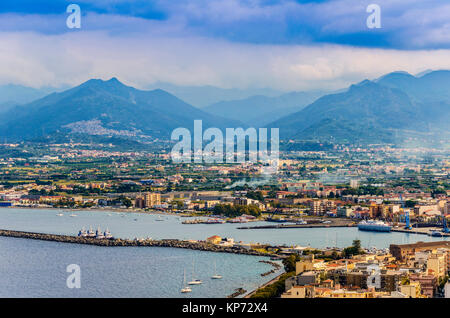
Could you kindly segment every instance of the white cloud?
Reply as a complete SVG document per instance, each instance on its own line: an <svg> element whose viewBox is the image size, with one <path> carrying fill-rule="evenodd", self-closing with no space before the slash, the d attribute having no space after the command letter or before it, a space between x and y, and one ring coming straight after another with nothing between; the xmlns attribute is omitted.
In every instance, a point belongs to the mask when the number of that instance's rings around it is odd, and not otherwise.
<svg viewBox="0 0 450 318"><path fill-rule="evenodd" d="M142 34L131 37L126 34L112 35L102 31L86 31L53 35L25 32L10 32L0 33L0 84L13 82L36 87L48 85L58 86L63 84L76 85L91 78L109 78L115 76L128 84L143 87L158 81L169 82L180 85L212 85L229 88L268 87L288 91L321 88L338 89L367 78L375 78L391 71L402 70L415 73L428 69L450 69L450 50L426 50L408 51L360 48L334 45L310 46L245 44L195 36L160 36L156 33L147 36Z"/></svg>

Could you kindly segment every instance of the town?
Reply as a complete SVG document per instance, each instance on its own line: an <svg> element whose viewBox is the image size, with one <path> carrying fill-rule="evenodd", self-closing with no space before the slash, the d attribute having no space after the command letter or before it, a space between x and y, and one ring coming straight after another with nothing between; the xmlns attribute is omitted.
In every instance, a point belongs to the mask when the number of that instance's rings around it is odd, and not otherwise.
<svg viewBox="0 0 450 318"><path fill-rule="evenodd" d="M309 298L450 297L450 286L447 282L450 269L450 247L446 241L425 242L428 236L448 237L447 218L449 214L450 195L448 154L443 150L426 148L404 149L392 146L306 145L314 149L281 151L276 175L265 174L264 163L203 164L187 163L173 163L166 144L158 144L158 151L131 151L111 145L95 144L58 144L42 145L23 143L0 145L0 207L27 208L53 208L73 210L97 210L165 214L191 217L181 222L189 229L190 224L248 223L239 226L242 231L261 228L273 228L281 231L293 228L308 228L359 227L366 222L381 222L389 231L423 234L424 241L405 244L392 244L384 248L362 247L360 241L355 239L352 246L341 248L336 245L325 248L247 243L214 235L203 240L179 241L160 241L141 239L126 244L157 245L269 256L274 260L283 260L284 273L245 297ZM272 222L262 226L251 226L256 221Z"/></svg>

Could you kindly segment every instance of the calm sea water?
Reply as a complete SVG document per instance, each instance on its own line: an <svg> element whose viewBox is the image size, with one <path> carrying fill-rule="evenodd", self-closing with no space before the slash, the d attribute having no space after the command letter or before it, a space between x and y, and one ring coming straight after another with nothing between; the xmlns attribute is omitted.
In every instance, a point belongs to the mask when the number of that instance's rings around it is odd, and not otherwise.
<svg viewBox="0 0 450 318"><path fill-rule="evenodd" d="M307 246L322 248L335 246L344 247L351 245L353 239L360 239L364 247L388 248L390 244L410 243L420 241L442 240L444 238L434 238L423 235L393 232L389 233L363 232L355 228L322 228L316 229L312 228L294 229L265 229L243 230L236 229L244 224L181 224L182 221L188 219L170 215L159 216L155 214L106 212L102 211L80 211L29 209L0 208L0 229L18 230L45 233L75 235L83 226L87 229L91 226L95 229L100 226L104 230L107 226L115 237L134 239L150 237L154 239L198 239L203 240L213 235L218 235L224 237L231 237L238 241ZM264 222L254 222L243 225L264 225L270 223ZM64 216L56 216L61 212ZM73 213L77 217L69 217ZM157 221L160 217L164 221Z"/></svg>
<svg viewBox="0 0 450 318"><path fill-rule="evenodd" d="M273 269L270 265L259 262L261 257L195 251L182 249L147 247L103 247L0 237L0 297L225 297L241 287L249 291L274 277L278 272L262 278L260 274ZM150 237L154 238L203 239L213 235L233 238L237 241L321 247L334 246L349 246L354 239L360 239L364 247L374 246L386 249L391 243L408 243L443 239L416 234L361 232L357 228L277 229L238 230L242 224L192 225L182 225L181 221L187 219L174 216L134 213L123 213L99 211L80 211L1 208L0 213L0 228L5 229L46 233L76 235L80 228L109 228L113 235L121 238ZM66 267L70 264L78 264L81 268L81 289L70 289L66 287ZM192 279L192 273L204 281L203 285L192 287L193 292L189 294L180 294L185 269L187 274L187 280ZM213 280L209 277L214 274L214 263L216 263L218 273L225 277L221 280ZM250 224L257 225L267 224L266 222L256 222ZM57 216L61 212L64 216Z"/></svg>
<svg viewBox="0 0 450 318"><path fill-rule="evenodd" d="M271 270L272 266L257 261L265 258L241 255L205 252L171 248L143 247L102 247L14 238L0 237L0 297L225 297L240 287L250 291L274 277L276 273L262 278L260 274ZM66 285L67 276L66 267L70 264L78 264L81 270L81 289L69 289ZM195 277L203 280L203 285L192 286L192 293L186 294L179 293L183 285L184 269L188 280L192 279L193 268L195 268ZM220 281L209 278L214 274L214 263L216 263L217 272L224 277Z"/></svg>

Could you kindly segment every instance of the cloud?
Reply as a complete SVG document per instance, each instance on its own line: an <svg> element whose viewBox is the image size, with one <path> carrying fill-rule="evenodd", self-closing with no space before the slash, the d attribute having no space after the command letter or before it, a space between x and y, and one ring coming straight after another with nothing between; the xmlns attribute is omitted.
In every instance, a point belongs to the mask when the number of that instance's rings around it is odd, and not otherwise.
<svg viewBox="0 0 450 318"><path fill-rule="evenodd" d="M367 78L372 79L392 71L403 70L414 73L429 69L450 69L450 51L445 49L439 50L421 50L409 51L385 49L362 48L331 44L309 45L285 45L237 43L221 39L214 39L187 34L181 37L161 35L158 31L151 34L130 37L126 34L111 34L105 31L91 31L59 34L45 34L29 32L0 32L0 40L3 45L0 49L0 83L14 82L30 86L45 86L76 85L91 78L109 78L115 76L126 83L140 87L145 87L154 82L168 82L180 85L212 85L227 88L244 88L269 87L285 91L321 88L338 89Z"/></svg>
<svg viewBox="0 0 450 318"><path fill-rule="evenodd" d="M18 0L0 2L0 83L14 82L31 86L45 86L76 85L90 78L107 78L115 76L130 84L145 87L154 82L168 82L180 85L212 85L227 88L257 88L268 87L286 91L322 88L338 89L366 78L375 78L391 71L402 70L415 73L428 69L450 69L450 4L445 0L328 0L324 1L264 0L133 0L80 0L76 1L54 0ZM65 8L71 1L81 5L83 17L81 30L67 29ZM365 23L368 15L365 7L374 1L382 7L382 29L368 29Z"/></svg>
<svg viewBox="0 0 450 318"><path fill-rule="evenodd" d="M398 49L450 48L450 39L448 35L450 16L450 5L447 0L327 0L321 1L277 0L129 0L75 0L81 6L84 17L95 16L104 18L100 20L87 20L82 24L85 31L100 30L110 32L147 32L151 27L172 29L177 28L181 34L187 33L210 38L242 43L281 44L291 45L324 43L368 47L376 47ZM68 32L64 22L66 17L65 8L72 1L60 0L17 0L0 3L0 31L30 31L51 34ZM382 29L368 29L366 25L367 14L366 9L370 3L377 3L381 8ZM110 21L117 21L120 15L120 29Z"/></svg>

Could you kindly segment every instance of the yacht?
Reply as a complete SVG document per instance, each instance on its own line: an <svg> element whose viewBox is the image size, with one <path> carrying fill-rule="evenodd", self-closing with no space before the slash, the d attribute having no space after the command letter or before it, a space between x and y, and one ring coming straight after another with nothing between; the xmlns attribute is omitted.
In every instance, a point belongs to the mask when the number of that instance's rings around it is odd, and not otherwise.
<svg viewBox="0 0 450 318"><path fill-rule="evenodd" d="M200 279L196 279L195 276L195 264L193 260L193 266L192 279L189 283L188 281L188 285L198 285L202 284L202 281Z"/></svg>
<svg viewBox="0 0 450 318"><path fill-rule="evenodd" d="M103 235L104 235L104 238L108 239L112 239L113 237L110 232L108 228L107 228Z"/></svg>
<svg viewBox="0 0 450 318"><path fill-rule="evenodd" d="M100 227L98 227L97 232L96 230L95 236L97 239L101 239L105 238L104 235L100 229Z"/></svg>
<svg viewBox="0 0 450 318"><path fill-rule="evenodd" d="M95 237L95 233L92 228L91 226L87 232L87 236L90 237Z"/></svg>
<svg viewBox="0 0 450 318"><path fill-rule="evenodd" d="M81 237L86 237L87 235L87 233L85 229L84 228L84 227L79 231L78 236Z"/></svg>
<svg viewBox="0 0 450 318"><path fill-rule="evenodd" d="M217 275L216 264L216 260L214 263L214 275L210 278L215 279L222 279L222 276L218 274Z"/></svg>
<svg viewBox="0 0 450 318"><path fill-rule="evenodd" d="M181 293L188 293L192 291L192 289L188 286L186 284L186 270L184 270L184 273L183 286L181 290Z"/></svg>
<svg viewBox="0 0 450 318"><path fill-rule="evenodd" d="M430 234L430 236L435 237L441 237L443 236L441 232L439 231L432 231Z"/></svg>

